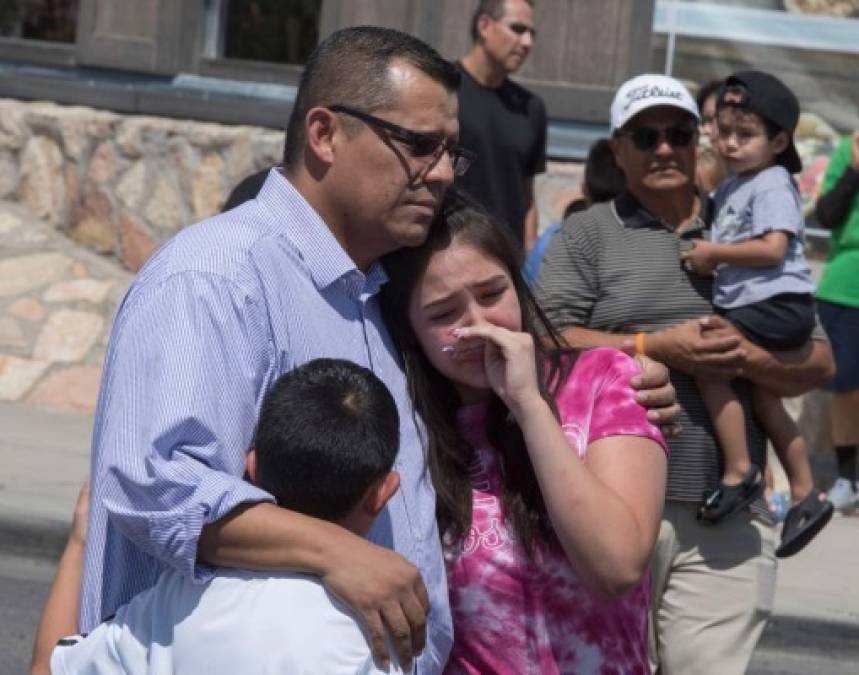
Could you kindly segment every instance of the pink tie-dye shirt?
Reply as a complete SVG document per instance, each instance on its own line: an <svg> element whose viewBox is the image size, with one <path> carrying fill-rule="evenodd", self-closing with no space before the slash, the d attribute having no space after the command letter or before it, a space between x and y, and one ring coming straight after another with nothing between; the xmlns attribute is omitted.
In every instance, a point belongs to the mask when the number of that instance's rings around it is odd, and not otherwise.
<svg viewBox="0 0 859 675"><path fill-rule="evenodd" d="M484 675L490 673L531 674L624 675L648 673L647 648L647 617L649 605L649 574L623 598L608 601L595 597L580 583L557 542L539 544L533 563L505 525L500 501L501 483L497 456L485 435L486 406L478 403L459 410L459 429L476 452L472 466L473 521L466 538L445 550L454 626L454 645L445 673ZM636 402L628 380L639 371L633 360L617 350L600 348L581 353L556 400L563 427L573 449L583 458L589 443L608 436L630 435L650 438L666 448L660 431L646 420L645 410Z"/></svg>

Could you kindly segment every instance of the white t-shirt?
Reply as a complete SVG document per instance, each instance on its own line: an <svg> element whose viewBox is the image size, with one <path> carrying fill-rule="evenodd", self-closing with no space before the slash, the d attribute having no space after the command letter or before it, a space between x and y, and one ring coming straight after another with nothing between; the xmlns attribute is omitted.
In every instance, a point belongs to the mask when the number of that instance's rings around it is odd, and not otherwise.
<svg viewBox="0 0 859 675"><path fill-rule="evenodd" d="M375 666L366 640L351 611L325 589L317 577L234 570L222 570L206 584L196 584L174 571L165 572L153 587L139 594L86 637L77 636L63 640L52 652L51 670L54 675L101 675L121 673L156 675L235 675L239 673L290 675L365 675L404 672L395 664L386 672Z"/></svg>

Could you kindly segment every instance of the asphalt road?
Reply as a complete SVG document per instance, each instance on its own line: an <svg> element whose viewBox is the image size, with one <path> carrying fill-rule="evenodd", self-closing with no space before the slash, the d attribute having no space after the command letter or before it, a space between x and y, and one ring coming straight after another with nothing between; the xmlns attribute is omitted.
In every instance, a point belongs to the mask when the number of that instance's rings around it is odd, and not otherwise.
<svg viewBox="0 0 859 675"><path fill-rule="evenodd" d="M33 638L36 625L54 573L55 564L44 560L22 558L0 554L0 675L15 675L27 673L29 668Z"/></svg>
<svg viewBox="0 0 859 675"><path fill-rule="evenodd" d="M748 675L856 675L859 658L859 636L846 635L842 626L829 627L824 624L807 625L800 621L778 620L770 624L752 661ZM29 667L33 636L40 612L54 574L55 564L49 561L0 554L0 675L24 675Z"/></svg>

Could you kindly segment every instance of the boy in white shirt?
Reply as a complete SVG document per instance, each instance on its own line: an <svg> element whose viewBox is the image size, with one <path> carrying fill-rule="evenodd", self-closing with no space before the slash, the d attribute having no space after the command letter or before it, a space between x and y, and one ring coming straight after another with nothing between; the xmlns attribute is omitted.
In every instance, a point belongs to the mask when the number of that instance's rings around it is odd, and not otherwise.
<svg viewBox="0 0 859 675"><path fill-rule="evenodd" d="M345 674L403 673L396 663L383 670L374 664L368 644L351 610L328 592L316 576L221 568L208 583L197 584L174 570L163 573L154 587L136 596L90 634L55 639L76 630L76 600L84 538L79 514L45 609L36 642L33 673L76 674L124 673L225 675L234 673ZM336 523L364 537L378 514L399 486L399 475L391 470L399 444L399 419L393 397L373 373L353 363L334 359L317 359L283 375L265 397L246 469L250 480L270 493L282 507Z"/></svg>

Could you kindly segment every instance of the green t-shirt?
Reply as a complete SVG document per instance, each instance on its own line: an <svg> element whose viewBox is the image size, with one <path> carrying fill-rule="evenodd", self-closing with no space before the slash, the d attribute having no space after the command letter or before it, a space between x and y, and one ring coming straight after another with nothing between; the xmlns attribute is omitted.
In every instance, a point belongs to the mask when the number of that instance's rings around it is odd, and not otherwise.
<svg viewBox="0 0 859 675"><path fill-rule="evenodd" d="M846 221L831 231L831 246L829 258L818 287L817 296L821 300L859 308L859 192L853 196L850 210ZM852 139L849 135L840 142L830 160L821 187L821 195L830 191L850 164Z"/></svg>

